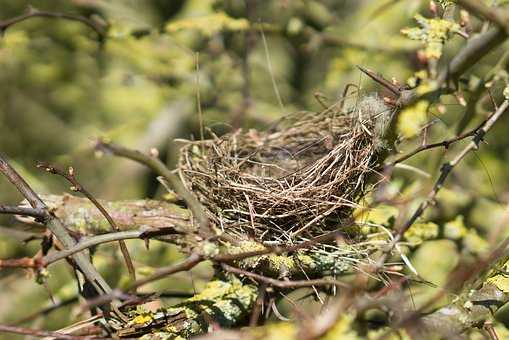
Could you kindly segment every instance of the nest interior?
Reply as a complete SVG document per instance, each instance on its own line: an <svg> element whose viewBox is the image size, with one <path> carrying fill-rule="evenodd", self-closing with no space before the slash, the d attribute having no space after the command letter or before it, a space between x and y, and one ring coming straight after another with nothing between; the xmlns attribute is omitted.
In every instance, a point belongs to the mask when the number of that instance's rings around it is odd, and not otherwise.
<svg viewBox="0 0 509 340"><path fill-rule="evenodd" d="M372 174L383 142L383 135L392 111L375 94L357 98L350 106L339 102L321 112L303 112L290 115L282 119L272 128L266 131L240 130L204 141L188 142L181 150L179 174L186 187L196 194L205 207L210 218L227 233L242 238L250 238L268 244L291 244L299 239L313 237L338 228L345 219L349 218L358 201L366 192L368 175Z"/></svg>

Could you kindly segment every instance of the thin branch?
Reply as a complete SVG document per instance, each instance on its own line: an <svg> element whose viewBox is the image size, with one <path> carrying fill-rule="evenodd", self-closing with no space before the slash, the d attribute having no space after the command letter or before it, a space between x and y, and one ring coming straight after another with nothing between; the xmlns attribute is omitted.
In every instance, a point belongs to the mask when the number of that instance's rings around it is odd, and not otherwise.
<svg viewBox="0 0 509 340"><path fill-rule="evenodd" d="M0 259L0 269L7 268L38 268L42 265L40 260L28 257L22 257L24 258L12 259L8 259L4 260Z"/></svg>
<svg viewBox="0 0 509 340"><path fill-rule="evenodd" d="M42 265L47 266L53 263L70 256L83 250L98 245L110 242L128 239L136 239L142 237L142 235L146 233L145 231L133 230L131 231L123 231L99 235L81 240L81 241L71 248L48 254L42 260Z"/></svg>
<svg viewBox="0 0 509 340"><path fill-rule="evenodd" d="M37 10L30 6L27 13L21 15L13 18L2 21L0 21L0 35L2 35L7 29L16 24L23 21L33 18L37 17L41 17L61 19L73 21L80 22L87 26L96 32L100 41L104 39L106 35L106 29L101 25L97 22L82 16L70 14Z"/></svg>
<svg viewBox="0 0 509 340"><path fill-rule="evenodd" d="M33 320L39 318L37 317L45 316L56 310L66 306L74 303L78 301L78 296L74 296L67 299L62 300L34 312L20 319L19 319L12 323L14 325L19 325Z"/></svg>
<svg viewBox="0 0 509 340"><path fill-rule="evenodd" d="M507 34L509 34L509 13L501 8L492 8L485 5L482 1L476 0L455 0L459 5L478 17L480 17L488 20L499 26L500 28L504 29Z"/></svg>
<svg viewBox="0 0 509 340"><path fill-rule="evenodd" d="M254 327L258 325L259 318L262 312L262 308L265 300L267 285L266 283L262 283L259 287L258 291L258 295L252 310L250 319L249 324L250 327Z"/></svg>
<svg viewBox="0 0 509 340"><path fill-rule="evenodd" d="M28 184L16 171L8 162L4 156L0 154L0 172L4 174L8 179L28 201L33 208L45 210L46 214L43 219L44 223L62 245L66 249L73 248L77 242L73 239L59 219L49 213L45 204ZM77 267L85 277L95 288L99 294L103 293L107 294L111 292L111 288L98 272L85 254L78 253L72 256Z"/></svg>
<svg viewBox="0 0 509 340"><path fill-rule="evenodd" d="M49 337L59 339L67 339L72 340L81 339L85 339L85 337L69 335L57 332L37 330L27 328L19 327L14 326L0 325L0 332L19 334L35 337Z"/></svg>
<svg viewBox="0 0 509 340"><path fill-rule="evenodd" d="M246 276L251 278L256 281L270 285L281 289L298 288L316 286L338 286L346 288L351 288L348 284L337 280L329 279L302 280L292 281L288 280L288 281L279 280L268 277L251 272L240 269L229 265L225 263L222 263L221 266L225 271L240 275Z"/></svg>
<svg viewBox="0 0 509 340"><path fill-rule="evenodd" d="M288 253L296 251L296 250L308 248L315 244L318 244L335 239L344 233L337 231L333 231L322 235L321 235L311 239L292 246L284 247L278 247L264 246L267 248L259 250L232 254L222 254L214 256L211 260L218 262L229 262L241 260L252 257L270 254L278 255L284 253ZM349 226L353 225L353 223L348 223L343 226Z"/></svg>
<svg viewBox="0 0 509 340"><path fill-rule="evenodd" d="M137 281L129 285L128 286L127 291L131 291L149 283L159 280L165 277L173 274L178 272L187 271L191 269L206 259L201 255L196 253L192 253L187 259L182 262L166 267L160 268L152 275L146 278Z"/></svg>
<svg viewBox="0 0 509 340"><path fill-rule="evenodd" d="M104 207L99 202L95 197L78 182L75 171L72 167L69 167L67 172L53 166L44 162L38 162L36 167L43 169L47 172L61 176L71 183L71 191L80 192L90 200L106 219L113 230L118 232L120 229L114 220ZM134 281L136 280L136 275L134 266L127 247L124 241L119 240L119 245L127 267L129 273Z"/></svg>
<svg viewBox="0 0 509 340"><path fill-rule="evenodd" d="M485 124L487 119L478 126L469 131L457 136L440 142L423 145L404 155L400 157L388 164L388 166L393 166L406 160L410 158L423 151L439 147L443 147L446 149L451 145L466 138L474 136L479 129Z"/></svg>
<svg viewBox="0 0 509 340"><path fill-rule="evenodd" d="M46 210L38 208L30 208L26 207L12 206L0 205L0 214L6 214L19 215L33 217L39 219L43 219L46 215Z"/></svg>
<svg viewBox="0 0 509 340"><path fill-rule="evenodd" d="M379 260L378 268L381 268L387 259L388 255L402 238L405 232L421 217L424 212L435 200L438 193L443 186L448 176L456 165L470 152L478 149L481 142L486 134L500 117L505 112L509 106L509 100L505 100L495 113L476 131L470 143L451 161L442 165L440 172L440 174L427 198L421 203L407 222L400 228L389 246Z"/></svg>
<svg viewBox="0 0 509 340"><path fill-rule="evenodd" d="M213 232L210 227L209 221L201 204L192 193L188 191L176 175L169 170L158 158L147 155L137 150L129 149L119 145L107 142L100 139L96 143L96 148L107 153L111 153L117 156L127 158L142 164L148 167L158 174L164 177L170 184L175 191L187 204L189 208L198 222L199 226L199 230L202 236L207 237L212 236Z"/></svg>

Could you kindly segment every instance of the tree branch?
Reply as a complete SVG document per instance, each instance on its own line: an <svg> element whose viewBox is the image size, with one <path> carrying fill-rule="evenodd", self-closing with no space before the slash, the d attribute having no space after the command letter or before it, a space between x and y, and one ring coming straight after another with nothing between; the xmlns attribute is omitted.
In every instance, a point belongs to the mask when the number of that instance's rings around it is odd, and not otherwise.
<svg viewBox="0 0 509 340"><path fill-rule="evenodd" d="M469 144L451 161L442 165L440 174L427 198L421 203L407 222L400 228L394 237L389 248L384 252L379 261L379 267L381 267L385 262L389 254L397 244L402 239L404 234L417 220L423 213L434 201L438 193L443 186L448 176L456 165L470 152L478 149L481 142L486 134L506 110L509 106L509 101L507 98L500 106L496 112L484 123L478 128Z"/></svg>
<svg viewBox="0 0 509 340"><path fill-rule="evenodd" d="M80 22L87 26L96 32L100 41L104 40L106 33L106 29L101 25L97 22L81 16L69 14L55 12L41 11L29 6L27 13L21 15L13 18L2 21L0 21L0 36L9 28L14 25L18 23L32 18L39 17L52 18L68 20L73 21Z"/></svg>
<svg viewBox="0 0 509 340"><path fill-rule="evenodd" d="M66 250L76 245L76 241L70 236L65 227L58 218L49 213L45 204L28 184L7 161L0 153L0 170L7 178L29 202L34 209L39 209L47 212L43 218L44 223ZM92 284L99 294L110 293L112 289L97 271L85 254L78 253L72 256L77 267L87 280Z"/></svg>
<svg viewBox="0 0 509 340"><path fill-rule="evenodd" d="M67 172L62 170L43 162L38 162L36 167L43 169L47 172L61 176L71 183L71 190L79 192L86 196L101 213L106 219L111 227L115 232L120 230L115 221L110 215L107 211L91 193L87 190L78 182L74 169L71 167L69 167ZM134 266L127 247L124 241L119 240L119 246L125 262L129 273L132 279L136 281L136 275Z"/></svg>
<svg viewBox="0 0 509 340"><path fill-rule="evenodd" d="M505 30L506 34L509 34L509 16L508 12L501 8L491 8L485 5L482 1L474 0L455 0L459 5L467 10L476 16L486 19L492 22L497 25L504 30Z"/></svg>
<svg viewBox="0 0 509 340"><path fill-rule="evenodd" d="M148 167L158 174L164 177L170 184L175 191L187 204L193 215L197 219L199 226L199 232L205 237L209 237L213 235L208 218L205 213L201 204L192 193L187 190L178 177L167 168L165 164L161 162L158 158L147 155L139 151L126 148L122 146L99 139L96 143L96 149L122 157L127 158L142 164Z"/></svg>
<svg viewBox="0 0 509 340"><path fill-rule="evenodd" d="M44 218L46 216L46 212L44 209L36 208L21 207L17 206L12 206L0 205L0 214L6 214L19 215L33 217L40 219Z"/></svg>

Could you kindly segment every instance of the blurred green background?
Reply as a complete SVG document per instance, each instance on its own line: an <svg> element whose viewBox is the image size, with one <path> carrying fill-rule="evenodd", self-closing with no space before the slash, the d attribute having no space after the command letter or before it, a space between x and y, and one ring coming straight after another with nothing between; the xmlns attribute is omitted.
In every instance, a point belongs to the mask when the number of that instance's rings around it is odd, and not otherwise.
<svg viewBox="0 0 509 340"><path fill-rule="evenodd" d="M178 157L176 138L199 139L198 95L205 125L220 134L236 128L263 128L285 114L302 110L316 111L322 109L314 93L330 104L339 99L346 84L358 84L367 93L376 89L375 84L360 73L356 65L366 66L403 83L421 68L416 52L420 45L399 33L402 28L415 26L414 14L430 15L427 1L309 0L171 0L105 0L41 1L3 0L0 4L0 21L16 17L32 6L40 10L78 14L108 25L108 36L100 43L94 31L81 23L48 18L33 18L10 27L0 39L0 152L7 155L38 192L59 194L70 191L63 179L38 171L33 164L38 160L74 167L82 184L99 198L112 200L160 197L163 192L153 174L136 164L94 153L93 138L104 137L143 151L157 147L163 160L173 167ZM509 190L509 139L505 127L509 122L506 116L489 135L488 143L462 163L450 178L437 206L426 217L439 225L442 240L430 241L414 255L415 265L422 275L438 284L444 283L448 271L460 261L476 256L507 233L503 227ZM8 270L0 272L0 323L13 323L50 304L50 294L60 301L75 296L77 291L69 268L64 263L51 267L47 287L37 284L29 274L20 270ZM465 109L454 96L447 96L422 117L412 113L399 123L401 133L409 124L434 122L426 137L432 141L454 136ZM182 256L171 246L154 242L148 252L141 241L129 241L128 245L140 275L176 261ZM34 255L39 245L38 241L20 242L28 236L12 217L1 216L0 259ZM148 286L147 290L192 292L201 289L211 273L211 269L205 265ZM423 198L433 181L409 171L396 170L390 189L404 197ZM127 279L117 246L101 246L95 261L112 285L120 285ZM83 317L77 303L20 325L55 330ZM440 163L456 151L453 147L446 156L442 150L426 152L407 162L434 176ZM467 80L474 81L491 71L504 52L502 47L477 64ZM0 202L15 204L22 198L5 179L0 178ZM469 127L477 125L492 108L491 102L483 97L478 102ZM446 45L441 63L449 61L466 41L456 35ZM470 238L448 238L445 232L447 223L461 223ZM508 70L505 64L493 87L493 96L498 103ZM411 134L400 143L401 150L409 150L423 140ZM429 274L429 254L441 253L447 261L434 264ZM468 102L471 95L466 87L463 93ZM177 299L162 299L167 304Z"/></svg>

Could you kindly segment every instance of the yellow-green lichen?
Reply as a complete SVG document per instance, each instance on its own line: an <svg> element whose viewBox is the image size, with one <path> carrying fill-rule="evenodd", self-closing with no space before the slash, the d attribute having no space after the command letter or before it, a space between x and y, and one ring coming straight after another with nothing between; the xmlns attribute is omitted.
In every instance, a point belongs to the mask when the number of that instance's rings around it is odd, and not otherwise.
<svg viewBox="0 0 509 340"><path fill-rule="evenodd" d="M186 338L207 332L211 319L221 327L231 327L245 319L249 314L257 295L257 289L254 285L244 284L237 278L232 278L228 281L216 280L210 281L202 292L175 306L161 309L154 313L137 310L128 326L137 327L138 332L157 332L158 336L167 336L171 338L180 337ZM139 333L131 333L127 335L134 335Z"/></svg>
<svg viewBox="0 0 509 340"><path fill-rule="evenodd" d="M503 292L505 293L509 293L509 275L507 274L509 270L509 260L507 262L494 266L492 270L492 274L490 276L486 281L488 283L493 285Z"/></svg>
<svg viewBox="0 0 509 340"><path fill-rule="evenodd" d="M318 275L323 275L327 272L333 271L337 272L349 269L349 265L345 262L338 259L338 257L328 253L309 252L301 250L290 254L268 254L246 258L235 262L235 265L243 269L276 278L287 277L287 278L296 277L302 277ZM266 250L265 246L257 242L251 241L243 241L236 245L225 245L222 250L230 254L235 254L262 250ZM342 249L339 253L343 250L351 251L348 249Z"/></svg>
<svg viewBox="0 0 509 340"><path fill-rule="evenodd" d="M424 46L424 53L427 58L432 59L438 59L441 57L444 43L455 33L460 32L460 26L456 23L452 21L441 19L428 19L419 14L414 17L420 27L408 28L402 29L401 32L409 38L413 40L417 40L422 42Z"/></svg>
<svg viewBox="0 0 509 340"><path fill-rule="evenodd" d="M275 340L292 340L296 339L298 329L294 323L284 322L277 322L279 323L274 323L261 327L254 328L249 331L250 338L254 339Z"/></svg>
<svg viewBox="0 0 509 340"><path fill-rule="evenodd" d="M468 230L465 225L463 216L459 215L455 218L455 219L444 224L444 235L445 237L450 239L457 240L461 239L466 236Z"/></svg>
<svg viewBox="0 0 509 340"><path fill-rule="evenodd" d="M414 245L419 245L424 241L437 238L439 230L438 225L432 222L426 222L424 223L416 223L411 226L404 234L404 238L409 242Z"/></svg>
<svg viewBox="0 0 509 340"><path fill-rule="evenodd" d="M338 319L334 325L321 339L326 340L342 339L343 340L354 340L361 339L357 333L352 330L352 324L354 319L353 316L345 314Z"/></svg>

